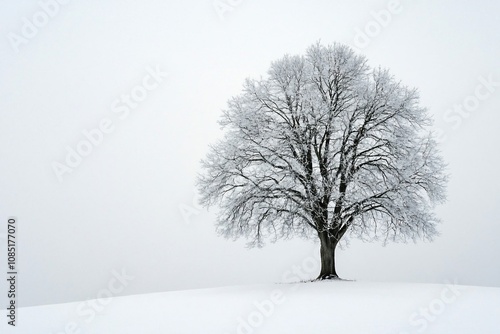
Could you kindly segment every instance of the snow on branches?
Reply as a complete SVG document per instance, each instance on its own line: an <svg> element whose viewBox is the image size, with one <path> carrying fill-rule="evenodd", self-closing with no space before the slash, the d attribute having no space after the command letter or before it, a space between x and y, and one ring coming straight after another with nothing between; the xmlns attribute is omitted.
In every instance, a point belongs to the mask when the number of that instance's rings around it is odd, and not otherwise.
<svg viewBox="0 0 500 334"><path fill-rule="evenodd" d="M304 56L286 56L272 64L265 79L245 81L243 92L229 101L220 123L226 130L224 138L212 147L211 151L203 162L203 172L198 181L202 205L219 205L218 230L225 236L235 238L242 236L249 238L251 245L261 245L266 236L275 240L296 235L313 237L332 241L334 247L345 234L365 239L381 238L396 241L421 238L429 239L436 235L437 220L432 211L435 204L444 201L446 178L444 164L437 151L436 143L429 133L428 127L431 123L425 109L419 105L418 92L397 82L387 70L369 67L365 58L343 45L324 46L316 44L309 48Z"/></svg>

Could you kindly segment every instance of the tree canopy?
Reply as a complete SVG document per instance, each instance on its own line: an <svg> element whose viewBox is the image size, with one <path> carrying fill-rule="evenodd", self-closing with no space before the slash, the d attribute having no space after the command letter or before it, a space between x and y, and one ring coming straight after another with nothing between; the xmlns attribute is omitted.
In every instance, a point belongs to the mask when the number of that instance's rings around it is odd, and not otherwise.
<svg viewBox="0 0 500 334"><path fill-rule="evenodd" d="M225 137L214 145L202 163L203 171L198 180L202 203L206 206L216 205L220 208L217 223L218 232L229 238L247 237L251 246L261 246L265 239L276 240L297 235L312 238L319 238L321 245L322 271L320 278L337 277L334 261L334 249L343 236L353 236L367 240L380 239L384 242L429 239L437 234L436 226L439 220L433 212L434 205L444 201L446 180L445 167L430 131L431 120L426 111L420 104L418 91L399 82L386 69L369 67L365 57L340 44L325 46L318 43L309 48L305 55L288 55L272 63L266 77L259 80L246 79L242 93L230 99L220 122L225 131Z"/></svg>

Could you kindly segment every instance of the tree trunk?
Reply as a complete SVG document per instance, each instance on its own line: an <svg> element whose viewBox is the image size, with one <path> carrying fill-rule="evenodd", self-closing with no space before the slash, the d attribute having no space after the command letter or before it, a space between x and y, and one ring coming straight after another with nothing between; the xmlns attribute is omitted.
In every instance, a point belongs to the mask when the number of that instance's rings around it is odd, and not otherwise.
<svg viewBox="0 0 500 334"><path fill-rule="evenodd" d="M335 250L338 243L338 240L333 237L330 233L326 232L319 232L320 244L321 271L317 279L319 280L330 279L337 279L339 278L336 271L335 264Z"/></svg>

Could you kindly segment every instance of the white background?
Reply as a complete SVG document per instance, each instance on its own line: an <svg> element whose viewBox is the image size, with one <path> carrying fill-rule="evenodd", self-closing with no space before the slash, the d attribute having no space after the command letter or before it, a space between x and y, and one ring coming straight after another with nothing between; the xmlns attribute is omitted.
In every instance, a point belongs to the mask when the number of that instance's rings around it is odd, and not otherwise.
<svg viewBox="0 0 500 334"><path fill-rule="evenodd" d="M248 251L243 240L235 242L218 237L214 231L215 209L208 211L197 208L194 181L208 146L222 136L217 121L228 98L238 93L245 78L265 76L270 62L286 54L304 53L306 48L318 40L325 44L336 42L346 43L367 56L371 65L386 67L405 84L420 88L422 103L436 119L435 128L442 133L442 153L449 166L448 202L437 209L442 220L441 235L432 243L381 246L353 240L348 248L338 253L338 272L344 278L374 281L442 282L455 280L460 284L500 286L500 247L498 155L500 90L498 1L402 1L394 8L389 1L227 1L71 1L63 5L22 44L12 43L13 34L23 38L23 27L43 10L37 1L0 1L0 223L1 271L5 272L5 227L8 215L18 217L19 302L24 306L95 298L98 291L107 285L113 270L124 270L135 278L122 294L129 294L228 285L280 281L284 272L310 255L317 257L318 245L311 241L293 240ZM114 127L71 174L64 174L60 183L53 169L53 162L64 163L68 147L75 149L84 138L82 131L96 128L104 118L112 120ZM148 67L158 67L169 76L123 120L111 110L113 102L142 83ZM480 83L489 77L498 84L489 91ZM227 3L231 10L219 13L213 3ZM453 106L471 102L461 115ZM6 291L5 281L1 280L0 291ZM362 40L361 31L372 35ZM1 297L0 306L5 307L6 298Z"/></svg>

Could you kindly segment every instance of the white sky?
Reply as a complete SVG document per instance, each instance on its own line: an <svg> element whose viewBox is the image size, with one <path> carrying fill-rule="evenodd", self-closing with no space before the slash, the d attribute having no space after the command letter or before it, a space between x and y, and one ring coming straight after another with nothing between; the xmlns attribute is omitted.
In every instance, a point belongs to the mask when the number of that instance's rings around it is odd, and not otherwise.
<svg viewBox="0 0 500 334"><path fill-rule="evenodd" d="M73 1L59 6L59 10L16 50L9 38L23 35L24 18L44 20L38 1L0 1L0 6L0 153L0 220L6 224L8 215L19 218L19 299L23 306L96 298L96 293L106 285L114 270L124 269L136 278L123 294L278 281L287 270L312 255L317 257L317 245L310 241L292 240L249 251L243 241L233 242L216 236L213 225L215 212L195 209L194 179L210 143L221 137L217 122L228 98L238 93L245 78L264 76L271 62L287 53L303 53L308 46L319 40L326 44L336 42L347 43L366 55L372 65L386 67L405 84L420 88L422 102L436 118L435 127L445 134L442 151L451 175L447 203L439 208L442 235L433 243L382 246L352 241L350 247L338 254L338 273L345 278L364 280L431 282L457 281L462 284L500 286L499 243L500 180L497 176L500 115L499 20L499 1L400 1L400 6L381 26L370 12L392 9L389 1L252 1L220 0L235 6L220 18L211 0L183 2L165 1ZM67 146L75 149L84 136L81 131L95 129L103 119L109 119L114 127L71 174L65 174L61 184L52 168L53 161L64 162ZM114 101L129 93L147 77L147 68L159 68L169 76L123 119L111 109ZM367 45L360 45L359 31L372 29ZM185 221L180 211L188 206L197 212ZM5 249L4 228L0 227L0 248ZM495 83L489 90L481 82L491 77ZM5 253L1 251L0 270L5 272ZM466 104L462 115L452 108ZM0 289L6 291L5 283L1 280Z"/></svg>

